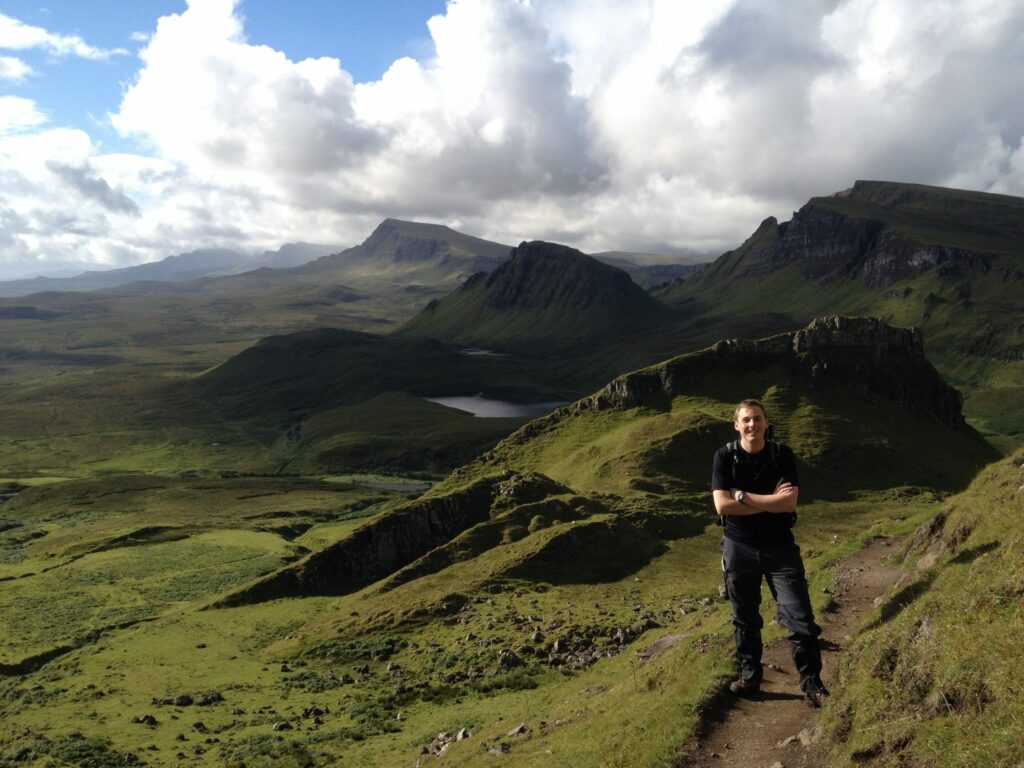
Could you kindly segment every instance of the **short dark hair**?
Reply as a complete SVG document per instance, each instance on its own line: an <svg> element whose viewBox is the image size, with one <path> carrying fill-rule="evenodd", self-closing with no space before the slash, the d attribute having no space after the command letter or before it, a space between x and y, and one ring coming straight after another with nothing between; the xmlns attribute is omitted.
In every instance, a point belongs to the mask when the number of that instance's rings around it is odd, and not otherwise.
<svg viewBox="0 0 1024 768"><path fill-rule="evenodd" d="M768 414L762 402L756 399L749 398L741 401L734 409L734 422L738 419L739 410L745 407L749 408L754 407L760 408L767 422L768 418Z"/></svg>

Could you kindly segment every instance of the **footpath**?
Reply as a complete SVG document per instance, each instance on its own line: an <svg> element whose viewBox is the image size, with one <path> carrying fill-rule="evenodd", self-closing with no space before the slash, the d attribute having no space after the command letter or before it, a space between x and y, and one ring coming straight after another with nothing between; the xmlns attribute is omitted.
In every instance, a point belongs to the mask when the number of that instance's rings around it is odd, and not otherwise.
<svg viewBox="0 0 1024 768"><path fill-rule="evenodd" d="M716 722L701 741L696 755L683 765L690 768L829 768L821 749L818 712L805 703L799 689L799 680L790 658L788 642L784 639L766 646L764 656L764 679L758 696L748 699L728 696ZM835 678L840 656L865 615L875 608L875 603L895 581L899 570L889 562L894 549L890 541L878 539L839 565L831 609L816 617L822 627L823 679L828 687Z"/></svg>

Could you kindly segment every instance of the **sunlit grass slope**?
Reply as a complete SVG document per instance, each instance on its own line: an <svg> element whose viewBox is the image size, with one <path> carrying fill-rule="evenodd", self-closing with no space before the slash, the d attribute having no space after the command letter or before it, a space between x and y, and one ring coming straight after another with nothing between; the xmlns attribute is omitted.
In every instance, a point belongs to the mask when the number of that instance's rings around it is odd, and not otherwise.
<svg viewBox="0 0 1024 768"><path fill-rule="evenodd" d="M1024 758L1021 723L1024 718L1024 693L1019 672L1021 661L1020 639L1024 633L1024 563L1020 555L1024 539L1024 452L986 468L966 492L951 498L910 540L904 556L905 574L869 622L843 670L836 692L838 704L829 708L827 722L834 765L903 766L941 768L978 765L1017 766Z"/></svg>

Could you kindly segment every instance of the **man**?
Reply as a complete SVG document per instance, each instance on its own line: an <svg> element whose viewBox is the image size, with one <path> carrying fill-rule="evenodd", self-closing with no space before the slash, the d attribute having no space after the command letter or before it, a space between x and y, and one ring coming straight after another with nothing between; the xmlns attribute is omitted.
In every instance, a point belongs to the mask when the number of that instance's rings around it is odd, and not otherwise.
<svg viewBox="0 0 1024 768"><path fill-rule="evenodd" d="M758 691L762 678L762 652L760 602L762 576L766 579L776 604L778 621L786 629L806 701L817 708L828 693L821 680L820 627L815 623L802 560L791 530L795 522L799 488L794 455L788 447L766 437L769 422L763 405L755 399L743 400L734 411L734 426L740 438L720 448L714 456L712 490L715 509L725 530L722 545L726 587L732 609L740 677L729 686L733 693L750 696Z"/></svg>

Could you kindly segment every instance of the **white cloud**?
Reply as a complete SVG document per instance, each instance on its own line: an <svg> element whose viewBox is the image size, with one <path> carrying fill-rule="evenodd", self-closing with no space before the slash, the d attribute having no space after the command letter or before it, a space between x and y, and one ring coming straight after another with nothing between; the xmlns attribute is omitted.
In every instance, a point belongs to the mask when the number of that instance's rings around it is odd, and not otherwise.
<svg viewBox="0 0 1024 768"><path fill-rule="evenodd" d="M0 49L19 50L41 48L56 55L73 55L88 59L104 59L114 55L128 53L123 49L106 50L94 47L77 36L52 33L43 28L26 24L14 18L0 12Z"/></svg>
<svg viewBox="0 0 1024 768"><path fill-rule="evenodd" d="M612 0L450 0L445 13L429 20L434 56L396 61L377 82L356 83L333 56L294 62L277 50L247 41L241 9L233 0L189 0L186 10L162 18L144 39L140 68L110 119L118 131L150 147L152 156L107 155L81 131L51 127L30 100L0 97L0 209L12 212L0 227L31 252L84 250L100 262L150 258L201 246L270 247L287 240L357 242L386 215L459 223L467 231L511 243L527 238L557 239L589 250L695 248L715 252L738 244L767 214L785 218L809 197L846 188L857 178L883 178L1022 194L1024 190L1024 99L1012 73L1024 70L1024 8L1015 0L952 0L924 5L910 0L791 0L783 8L771 0L616 2ZM0 33L55 50L48 31L8 24ZM74 212L61 237L48 234L68 211Z"/></svg>
<svg viewBox="0 0 1024 768"><path fill-rule="evenodd" d="M7 80L19 82L29 75L33 73L32 68L24 62L16 57L0 56L0 80Z"/></svg>
<svg viewBox="0 0 1024 768"><path fill-rule="evenodd" d="M46 122L47 118L38 108L34 101L26 98L11 96L0 96L0 136L21 131L41 125Z"/></svg>

